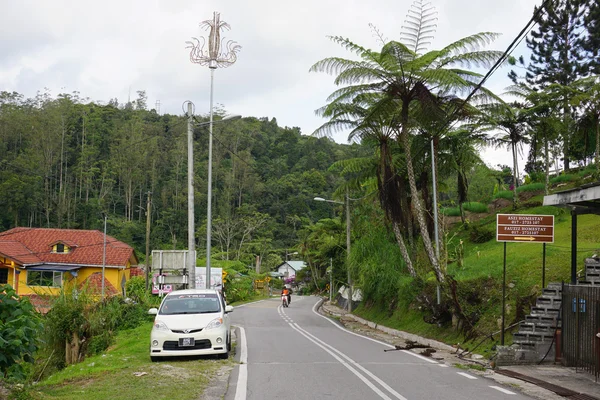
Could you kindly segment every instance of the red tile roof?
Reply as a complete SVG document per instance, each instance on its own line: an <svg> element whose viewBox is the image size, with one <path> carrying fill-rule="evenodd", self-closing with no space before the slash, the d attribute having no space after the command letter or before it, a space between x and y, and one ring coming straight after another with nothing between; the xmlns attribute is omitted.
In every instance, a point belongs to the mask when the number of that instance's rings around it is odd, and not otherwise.
<svg viewBox="0 0 600 400"><path fill-rule="evenodd" d="M58 229L48 228L31 228L17 227L4 232L0 233L0 253L26 266L34 264L47 263L86 265L103 265L103 251L104 237L103 233L97 230ZM106 235L106 266L125 266L130 258L134 264L138 262L132 247L112 237ZM52 245L61 242L70 246L70 253L52 253Z"/></svg>
<svg viewBox="0 0 600 400"><path fill-rule="evenodd" d="M102 295L102 272L97 272L92 274L78 286L80 290L87 289L87 292L93 295ZM111 284L109 280L105 278L104 280L105 286L105 296L108 297L113 296L119 294L116 288Z"/></svg>
<svg viewBox="0 0 600 400"><path fill-rule="evenodd" d="M43 295L33 294L26 295L22 295L22 297L27 297L38 313L46 314L50 309L52 305L52 297Z"/></svg>
<svg viewBox="0 0 600 400"><path fill-rule="evenodd" d="M144 270L138 266L134 267L131 267L130 272L130 277L139 276L145 276Z"/></svg>
<svg viewBox="0 0 600 400"><path fill-rule="evenodd" d="M40 258L21 243L19 241L15 241L7 240L0 235L0 254L12 259L21 264L36 264L41 263Z"/></svg>

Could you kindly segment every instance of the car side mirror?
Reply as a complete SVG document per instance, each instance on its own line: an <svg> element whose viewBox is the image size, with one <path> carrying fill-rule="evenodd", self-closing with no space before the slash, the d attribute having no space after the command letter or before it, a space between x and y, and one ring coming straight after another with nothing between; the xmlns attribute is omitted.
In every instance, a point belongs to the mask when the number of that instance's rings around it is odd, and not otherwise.
<svg viewBox="0 0 600 400"><path fill-rule="evenodd" d="M151 315L157 315L158 311L158 309L156 308L152 308L148 310L148 314Z"/></svg>
<svg viewBox="0 0 600 400"><path fill-rule="evenodd" d="M231 313L233 310L234 309L233 306L229 305L226 305L225 308L225 312L227 313Z"/></svg>

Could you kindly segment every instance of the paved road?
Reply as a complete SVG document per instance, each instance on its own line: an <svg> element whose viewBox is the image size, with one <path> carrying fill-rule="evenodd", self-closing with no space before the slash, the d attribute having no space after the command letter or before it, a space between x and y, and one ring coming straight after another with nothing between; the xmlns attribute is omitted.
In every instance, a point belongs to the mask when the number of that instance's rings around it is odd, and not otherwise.
<svg viewBox="0 0 600 400"><path fill-rule="evenodd" d="M408 351L383 352L392 346L347 331L336 322L317 313L316 309L320 298L292 296L292 303L289 308L281 308L279 300L272 299L237 307L231 315L233 325L238 326L236 358L240 363L231 375L226 400L252 400L285 399L289 400L340 399L430 400L521 399L530 399L513 388L500 386L495 382L452 367Z"/></svg>

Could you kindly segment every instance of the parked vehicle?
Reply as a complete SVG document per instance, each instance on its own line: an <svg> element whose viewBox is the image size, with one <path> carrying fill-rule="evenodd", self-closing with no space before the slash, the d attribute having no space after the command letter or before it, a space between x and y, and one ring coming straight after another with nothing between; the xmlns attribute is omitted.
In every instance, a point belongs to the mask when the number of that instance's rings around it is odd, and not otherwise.
<svg viewBox="0 0 600 400"><path fill-rule="evenodd" d="M148 313L156 316L151 333L150 344L150 359L155 362L160 357L217 354L222 358L227 359L231 348L231 338L229 313L233 311L233 307L226 304L219 290L213 289L190 289L171 292L163 299L159 308L151 308Z"/></svg>

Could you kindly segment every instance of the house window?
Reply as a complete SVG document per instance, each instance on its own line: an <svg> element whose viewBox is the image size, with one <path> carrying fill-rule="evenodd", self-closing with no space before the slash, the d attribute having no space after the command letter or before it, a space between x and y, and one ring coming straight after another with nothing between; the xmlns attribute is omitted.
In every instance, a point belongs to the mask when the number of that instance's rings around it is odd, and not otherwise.
<svg viewBox="0 0 600 400"><path fill-rule="evenodd" d="M56 246L56 253L65 253L65 245L61 243L58 243Z"/></svg>
<svg viewBox="0 0 600 400"><path fill-rule="evenodd" d="M8 282L8 269L6 268L0 268L0 284L7 284Z"/></svg>
<svg viewBox="0 0 600 400"><path fill-rule="evenodd" d="M62 272L56 271L27 271L27 286L61 287L62 283Z"/></svg>

